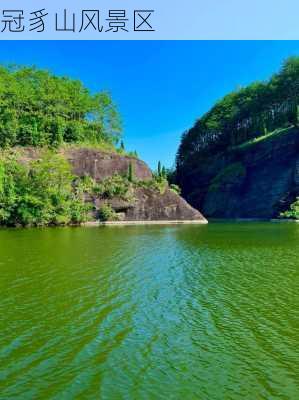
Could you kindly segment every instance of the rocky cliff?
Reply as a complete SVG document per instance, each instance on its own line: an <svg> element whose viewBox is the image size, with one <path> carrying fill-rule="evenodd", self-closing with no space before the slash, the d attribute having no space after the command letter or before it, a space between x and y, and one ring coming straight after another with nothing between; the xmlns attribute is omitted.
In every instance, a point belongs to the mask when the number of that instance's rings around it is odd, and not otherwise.
<svg viewBox="0 0 299 400"><path fill-rule="evenodd" d="M149 180L152 178L152 174L149 168L144 162L136 158L114 153L104 152L96 149L86 148L75 148L65 151L65 155L72 165L74 174L80 176L88 175L97 181L100 181L117 173L121 175L127 174L130 163L133 165L134 175L137 180Z"/></svg>
<svg viewBox="0 0 299 400"><path fill-rule="evenodd" d="M217 154L200 162L186 174L182 174L179 182L183 190L183 196L195 207L201 210L207 217L224 218L272 218L277 216L290 205L299 194L299 128L290 128L277 131L267 136L229 149L224 153Z"/></svg>
<svg viewBox="0 0 299 400"><path fill-rule="evenodd" d="M98 212L104 204L109 204L117 214L119 220L124 221L192 221L202 223L206 223L206 221L199 211L193 208L181 197L168 187L162 192L150 187L137 187L131 189L130 200L125 200L118 197L114 197L109 199L98 196L89 197L88 201L91 201L94 205L94 217L97 218ZM88 175L99 182L116 174L122 175L126 175L130 164L132 165L135 180L146 182L152 180L152 172L144 162L138 159L113 153L108 153L93 149L81 148L65 151L66 156L72 165L74 174L82 177Z"/></svg>
<svg viewBox="0 0 299 400"><path fill-rule="evenodd" d="M200 212L192 207L180 196L168 187L161 192L159 190L149 187L136 186L131 189L130 201L117 197L110 199L95 196L91 200L95 207L94 215L97 219L98 212L104 204L109 204L117 214L119 220L124 221L191 221L201 223L207 222ZM69 151L66 154L73 167L74 173L79 176L89 175L97 181L101 181L106 178L115 174L125 175L128 171L129 165L133 165L134 176L134 180L146 182L152 180L152 173L146 164L141 160L126 156L122 156L117 154L109 154L94 150L83 149Z"/></svg>
<svg viewBox="0 0 299 400"><path fill-rule="evenodd" d="M172 190L168 188L162 193L156 190L149 188L138 187L132 193L132 200L127 201L120 198L104 199L100 197L96 197L91 200L95 206L95 216L104 204L109 204L118 215L118 219L121 221L176 221L178 222L183 221L207 223L207 222L200 212L192 207L181 197Z"/></svg>
<svg viewBox="0 0 299 400"><path fill-rule="evenodd" d="M97 182L101 182L108 178L117 174L122 176L126 176L130 165L132 166L135 184L131 184L128 195L125 199L120 196L109 197L95 194L90 195L86 195L86 201L93 204L93 211L90 217L96 221L99 217L99 213L103 205L109 205L116 214L118 220L123 221L187 221L199 223L207 223L206 219L202 216L200 212L192 207L180 196L167 186L161 191L156 188L151 183L153 177L150 169L145 163L137 158L110 152L106 152L95 149L80 147L62 148L60 152L70 163L74 174L79 177L90 176ZM28 147L21 149L23 162L39 158L40 150Z"/></svg>

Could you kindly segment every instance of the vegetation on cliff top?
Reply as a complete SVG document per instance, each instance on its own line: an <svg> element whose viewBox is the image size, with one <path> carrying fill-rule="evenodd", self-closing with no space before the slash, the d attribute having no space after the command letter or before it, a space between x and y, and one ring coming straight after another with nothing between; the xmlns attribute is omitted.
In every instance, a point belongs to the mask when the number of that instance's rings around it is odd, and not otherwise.
<svg viewBox="0 0 299 400"><path fill-rule="evenodd" d="M92 179L75 177L72 173L70 163L54 149L59 147L80 146L97 148L109 152L114 151L137 159L137 152L126 152L123 141L115 148L120 139L121 125L119 115L109 93L105 92L92 93L79 81L64 77L55 76L48 72L31 67L8 67L0 66L0 149L0 221L0 225L15 226L34 226L76 224L87 221L92 205L85 202L86 194L97 194L101 196L123 196L127 195L129 185L128 180L122 177L112 177L97 185ZM33 146L42 148L39 159L24 162L18 150L19 146Z"/></svg>
<svg viewBox="0 0 299 400"><path fill-rule="evenodd" d="M120 131L120 119L118 113L109 93L105 92L92 93L79 81L64 77L55 76L46 71L28 67L8 67L0 66L0 147L7 147L19 145L48 146L58 146L63 143L88 143L97 144L101 143L114 145L118 142Z"/></svg>
<svg viewBox="0 0 299 400"><path fill-rule="evenodd" d="M200 162L220 152L228 151L233 147L260 137L266 137L273 130L293 125L297 125L298 119L299 89L299 57L291 57L283 64L282 69L269 80L265 82L256 82L246 87L237 90L227 95L221 100L216 103L214 107L199 119L191 129L183 134L176 161L176 169L179 180Z"/></svg>
<svg viewBox="0 0 299 400"><path fill-rule="evenodd" d="M240 158L258 144L262 143L264 148L271 148L273 141L293 131L298 133L299 117L299 57L291 57L284 62L280 71L272 76L269 80L262 82L255 82L245 87L240 88L227 95L219 101L205 114L196 122L192 128L183 134L176 158L175 180L182 188L183 194L195 206L202 207L206 198L205 189L201 188L201 193L197 193L197 187L204 184L217 196L223 186L230 185L234 180L234 188L238 187L238 182L244 181L244 172L241 167L237 168ZM284 213L283 217L295 218L298 201L291 206L291 210ZM223 168L218 172L213 170L213 166L218 164Z"/></svg>

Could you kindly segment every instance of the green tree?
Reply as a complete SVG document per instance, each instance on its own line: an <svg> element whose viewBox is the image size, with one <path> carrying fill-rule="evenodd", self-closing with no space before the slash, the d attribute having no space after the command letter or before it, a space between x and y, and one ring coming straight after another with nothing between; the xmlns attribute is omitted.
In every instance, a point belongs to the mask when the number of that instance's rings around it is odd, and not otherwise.
<svg viewBox="0 0 299 400"><path fill-rule="evenodd" d="M129 182L133 182L134 180L134 168L132 162L130 162L128 168L128 180Z"/></svg>
<svg viewBox="0 0 299 400"><path fill-rule="evenodd" d="M158 176L161 176L161 163L162 162L158 161L158 166L157 170Z"/></svg>
<svg viewBox="0 0 299 400"><path fill-rule="evenodd" d="M267 81L263 82L255 82L245 87L241 87L225 96L212 107L209 111L196 121L193 127L183 134L176 158L176 179L182 184L182 177L188 175L192 169L199 169L200 165L210 158L221 152L230 151L231 146L235 146L264 135L279 128L283 128L293 125L297 126L298 122L299 88L299 57L291 57L283 63L281 70Z"/></svg>
<svg viewBox="0 0 299 400"><path fill-rule="evenodd" d="M109 93L105 92L91 93L80 81L67 78L54 76L48 72L29 67L0 67L0 146L5 147L17 145L26 145L41 146L45 145L56 146L63 142L72 142L109 143L113 145L118 142L121 131L121 124L118 112Z"/></svg>
<svg viewBox="0 0 299 400"><path fill-rule="evenodd" d="M72 223L79 223L86 220L88 212L88 206L85 205L83 193L74 189L74 178L71 172L69 163L60 155L48 151L39 159L26 164L19 162L17 155L9 153L2 154L0 164L0 223L7 225L47 225L54 224L58 225Z"/></svg>

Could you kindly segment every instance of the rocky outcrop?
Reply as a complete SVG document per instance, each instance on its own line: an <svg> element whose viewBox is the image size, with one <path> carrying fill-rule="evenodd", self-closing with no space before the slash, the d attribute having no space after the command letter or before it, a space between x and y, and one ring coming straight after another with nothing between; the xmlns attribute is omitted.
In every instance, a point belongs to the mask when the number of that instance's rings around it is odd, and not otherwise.
<svg viewBox="0 0 299 400"><path fill-rule="evenodd" d="M86 175L90 176L97 181L100 181L115 174L125 175L128 173L129 165L132 164L135 179L140 180L149 180L153 177L150 168L142 161L134 157L119 154L115 152L109 152L87 147L66 147L59 150L60 153L64 155L71 165L75 175L82 177ZM18 150L21 154L21 158L24 162L39 158L42 150L41 148L33 147L19 147Z"/></svg>
<svg viewBox="0 0 299 400"><path fill-rule="evenodd" d="M200 220L205 221L205 220L199 211L190 206L185 200L176 193L170 189L166 189L164 193L160 193L152 189L139 188L134 192L135 198L134 207L128 209L125 219L130 220L185 220L189 221L194 220Z"/></svg>
<svg viewBox="0 0 299 400"><path fill-rule="evenodd" d="M96 210L99 210L103 204L109 204L117 213L119 217L119 220L126 221L196 221L204 223L207 222L200 212L189 205L185 200L172 190L168 188L162 193L154 189L149 188L137 187L132 193L132 200L128 201L118 198L108 199L95 198L94 202Z"/></svg>
<svg viewBox="0 0 299 400"><path fill-rule="evenodd" d="M162 193L154 189L140 187L136 187L131 194L131 200L127 201L120 198L105 199L94 197L92 201L95 207L94 216L97 218L98 211L104 203L109 204L118 215L119 219L123 221L194 221L205 223L205 219L198 211L193 208L181 197L172 190L168 188ZM89 175L97 181L101 181L106 178L115 174L126 175L130 164L133 168L135 180L146 181L152 179L152 174L148 166L142 161L133 157L123 156L116 153L108 153L93 149L87 148L74 148L65 152L66 156L72 165L74 173L79 176Z"/></svg>
<svg viewBox="0 0 299 400"><path fill-rule="evenodd" d="M272 135L268 138L231 149L224 154L220 154L210 158L201 163L180 181L184 196L193 206L201 210L207 217L224 218L273 218L277 216L290 205L299 194L299 129L291 128Z"/></svg>
<svg viewBox="0 0 299 400"><path fill-rule="evenodd" d="M126 200L116 197L108 199L93 195L86 195L86 202L92 203L94 207L91 218L95 220L99 219L99 211L103 204L109 204L117 214L119 220L126 221L191 221L201 223L207 223L206 219L199 212L193 208L181 197L170 188L166 188L164 192L160 193L157 189L135 185L135 187L131 189L130 200ZM63 148L59 151L68 159L72 167L74 174L81 177L86 176L90 176L98 182L116 174L123 175L127 175L130 163L132 165L135 181L150 181L152 178L152 173L148 166L142 161L136 158L90 148L78 147L71 148ZM20 149L22 155L21 159L25 162L39 158L41 149L30 147Z"/></svg>
<svg viewBox="0 0 299 400"><path fill-rule="evenodd" d="M65 151L65 155L72 165L74 173L79 176L89 175L97 181L100 181L117 173L121 175L128 173L128 169L130 164L132 165L135 179L140 180L148 180L152 178L152 173L146 164L142 161L136 158L113 153L104 152L96 149L86 148L73 148Z"/></svg>

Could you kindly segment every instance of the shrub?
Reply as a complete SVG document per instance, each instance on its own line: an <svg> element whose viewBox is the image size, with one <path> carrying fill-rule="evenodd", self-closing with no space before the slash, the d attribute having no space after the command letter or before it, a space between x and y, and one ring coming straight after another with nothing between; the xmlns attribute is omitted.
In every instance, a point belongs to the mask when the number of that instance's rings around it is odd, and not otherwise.
<svg viewBox="0 0 299 400"><path fill-rule="evenodd" d="M104 204L100 207L99 212L99 219L104 222L109 221L118 221L119 219L117 214L112 208L109 204Z"/></svg>
<svg viewBox="0 0 299 400"><path fill-rule="evenodd" d="M136 150L132 151L129 151L127 154L131 157L137 159L138 159L139 155L138 157L138 154Z"/></svg>
<svg viewBox="0 0 299 400"><path fill-rule="evenodd" d="M0 223L4 225L21 225L25 226L56 225L62 225L72 223L80 223L87 219L89 208L84 202L83 191L75 190L74 183L74 178L71 172L69 163L60 155L47 151L42 156L39 160L34 160L27 164L20 162L16 153L2 153L0 161Z"/></svg>
<svg viewBox="0 0 299 400"><path fill-rule="evenodd" d="M92 177L88 176L84 176L81 178L77 178L74 182L74 187L76 190L76 191L78 194L89 193L91 194L97 190L98 186L98 185Z"/></svg>
<svg viewBox="0 0 299 400"><path fill-rule="evenodd" d="M181 194L181 190L179 186L175 184L171 184L170 187L170 189L179 195Z"/></svg>
<svg viewBox="0 0 299 400"><path fill-rule="evenodd" d="M297 197L296 201L290 205L290 209L286 211L281 213L280 216L280 217L285 218L294 219L298 219L299 221L299 197Z"/></svg>
<svg viewBox="0 0 299 400"><path fill-rule="evenodd" d="M103 197L107 198L118 197L125 199L127 199L130 186L129 180L125 178L118 174L116 174L111 177L109 177L105 179L101 182L95 186L94 190L95 192Z"/></svg>
<svg viewBox="0 0 299 400"><path fill-rule="evenodd" d="M140 181L136 182L136 185L140 187L151 189L157 191L161 194L163 194L167 188L168 186L168 180L160 176L153 174L153 179L145 181Z"/></svg>

